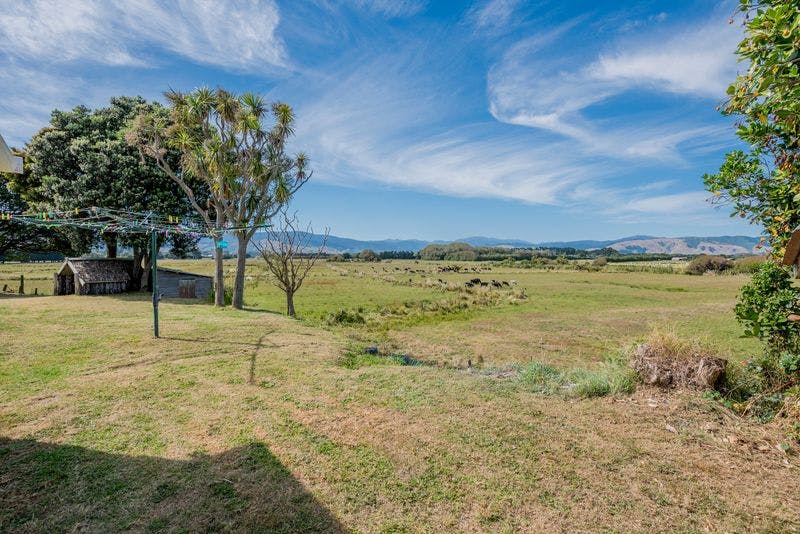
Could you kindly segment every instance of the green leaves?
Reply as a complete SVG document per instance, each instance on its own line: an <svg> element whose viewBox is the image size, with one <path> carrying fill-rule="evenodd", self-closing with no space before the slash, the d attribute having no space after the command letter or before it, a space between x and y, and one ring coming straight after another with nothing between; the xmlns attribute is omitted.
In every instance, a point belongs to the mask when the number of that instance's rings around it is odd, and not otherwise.
<svg viewBox="0 0 800 534"><path fill-rule="evenodd" d="M747 72L737 77L727 90L728 97L722 112L738 117L737 135L752 147L751 153L735 152L728 154L718 174L703 176L706 187L716 195L715 202L732 205L732 215L742 216L763 227L769 237L775 255L780 256L791 233L800 223L800 95L798 72L800 65L800 8L795 0L740 0L740 10L745 14L745 36L737 50L740 60L749 65Z"/></svg>

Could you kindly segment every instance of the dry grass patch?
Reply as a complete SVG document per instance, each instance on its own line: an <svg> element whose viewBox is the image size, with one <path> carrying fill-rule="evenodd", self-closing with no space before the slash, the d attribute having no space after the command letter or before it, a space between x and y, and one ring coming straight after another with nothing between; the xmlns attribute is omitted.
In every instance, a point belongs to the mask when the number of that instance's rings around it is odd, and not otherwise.
<svg viewBox="0 0 800 534"><path fill-rule="evenodd" d="M680 338L672 332L665 332L656 330L650 334L645 342L636 346L631 358L632 367L638 372L640 380L646 384L669 388L674 387L686 387L696 389L714 389L725 373L727 361L701 345L697 340L688 340Z"/></svg>

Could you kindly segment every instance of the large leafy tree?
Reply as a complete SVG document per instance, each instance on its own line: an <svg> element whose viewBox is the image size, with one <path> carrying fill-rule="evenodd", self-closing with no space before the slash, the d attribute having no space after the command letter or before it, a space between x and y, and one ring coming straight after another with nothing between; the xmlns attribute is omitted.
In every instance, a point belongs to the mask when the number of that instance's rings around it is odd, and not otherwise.
<svg viewBox="0 0 800 534"><path fill-rule="evenodd" d="M293 133L294 116L290 107L282 103L267 104L263 98L251 93L237 95L220 88L213 90L201 88L189 93L171 91L165 94L170 103L169 119L150 113L141 113L129 129L127 137L129 143L154 160L161 169L179 185L196 211L203 219L209 231L222 238L221 229L231 228L238 241L237 260L232 303L235 308L243 308L244 277L248 246L258 227L266 224L308 179L306 155L301 154L290 158L286 153L286 142ZM221 247L215 247L215 304L224 306L223 254ZM186 181L191 178L198 180L209 190L209 202L205 205L198 201L195 189ZM182 154L178 166L165 157L170 149L176 149ZM268 128L266 121L273 121Z"/></svg>
<svg viewBox="0 0 800 534"><path fill-rule="evenodd" d="M796 0L740 0L740 9L744 16L745 36L737 48L738 57L748 65L746 72L740 74L729 88L723 112L737 118L737 135L752 148L748 151L735 151L728 154L718 173L703 177L707 187L721 201L734 207L732 213L764 227L775 257L782 257L787 242L800 220L800 6ZM743 287L736 309L737 317L744 326L746 335L757 336L766 342L764 354L749 361L738 385L728 393L749 398L745 409L770 417L781 403L779 392L800 381L798 325L789 319L798 306L798 293L792 284L788 270L774 262L767 262L758 269L751 282Z"/></svg>
<svg viewBox="0 0 800 534"><path fill-rule="evenodd" d="M735 151L728 154L718 173L703 176L706 186L722 202L733 206L732 215L746 218L765 229L776 257L782 255L791 232L800 224L800 4L795 0L740 0L740 9L744 17L745 36L738 46L737 53L741 61L749 66L747 70L738 76L728 90L728 97L722 108L723 112L737 118L738 136L752 147L750 151Z"/></svg>
<svg viewBox="0 0 800 534"><path fill-rule="evenodd" d="M0 221L0 261L11 258L18 259L23 259L32 253L56 253L66 255L74 255L87 251L91 245L91 241L86 239L80 239L81 235L75 236L70 231L63 229L54 229L14 222L13 218ZM28 211L28 206L19 195L8 188L7 178L0 176L0 213L8 214Z"/></svg>
<svg viewBox="0 0 800 534"><path fill-rule="evenodd" d="M139 97L118 97L111 99L109 106L93 110L81 105L69 111L53 110L50 124L35 135L25 147L25 156L31 171L18 180L18 189L25 199L38 208L61 210L92 206L141 212L152 211L162 215L186 216L192 212L191 207L175 183L166 176L153 161L142 158L137 150L125 142L124 129L135 116L142 112L165 115L166 111L158 103L149 103ZM106 244L109 257L115 257L118 243L133 248L136 284L150 263L149 237L142 235L105 233L99 236ZM178 249L186 249L185 236L168 237ZM205 196L203 186L195 185L198 196ZM178 159L175 153L167 152L164 157L171 160ZM159 237L159 245L166 239Z"/></svg>

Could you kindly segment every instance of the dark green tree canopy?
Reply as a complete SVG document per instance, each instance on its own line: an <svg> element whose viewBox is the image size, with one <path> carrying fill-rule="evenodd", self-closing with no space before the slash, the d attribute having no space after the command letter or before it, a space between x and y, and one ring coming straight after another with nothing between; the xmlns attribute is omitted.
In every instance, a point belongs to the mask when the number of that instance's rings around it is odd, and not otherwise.
<svg viewBox="0 0 800 534"><path fill-rule="evenodd" d="M24 260L32 253L56 253L60 255L76 255L88 251L91 245L91 239L87 239L86 234L77 230L61 229L53 229L16 223L13 219L0 221L0 260L13 259ZM0 213L16 213L25 211L29 208L19 195L8 188L7 178L0 176Z"/></svg>
<svg viewBox="0 0 800 534"><path fill-rule="evenodd" d="M137 149L128 145L124 138L124 129L131 120L140 113L145 112L156 115L166 115L166 111L159 103L149 103L140 97L117 97L111 99L109 106L93 110L81 105L68 111L53 110L50 124L35 135L25 147L25 155L30 171L11 185L27 201L36 208L66 210L79 207L96 206L184 217L192 213L192 209L182 192L172 180L162 172L152 160L141 157ZM123 244L141 250L146 257L146 236L111 236L105 235L104 239L111 248L118 240ZM197 184L197 193L201 198L206 194L202 184ZM165 158L176 159L177 155L167 151ZM182 243L177 247L186 249L186 244Z"/></svg>

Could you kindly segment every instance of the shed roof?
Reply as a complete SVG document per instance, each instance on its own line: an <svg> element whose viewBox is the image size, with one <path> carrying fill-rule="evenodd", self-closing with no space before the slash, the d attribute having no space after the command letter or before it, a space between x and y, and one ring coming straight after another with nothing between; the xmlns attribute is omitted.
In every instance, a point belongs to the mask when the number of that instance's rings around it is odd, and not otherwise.
<svg viewBox="0 0 800 534"><path fill-rule="evenodd" d="M789 241L786 246L782 262L785 265L794 265L800 255L800 226L792 234Z"/></svg>
<svg viewBox="0 0 800 534"><path fill-rule="evenodd" d="M68 258L58 272L59 276L69 270L84 283L127 282L131 281L132 273L132 260L126 259L92 259Z"/></svg>
<svg viewBox="0 0 800 534"><path fill-rule="evenodd" d="M213 279L212 276L202 274L194 273L176 269L158 266L158 271L163 271L178 274L196 277Z"/></svg>

